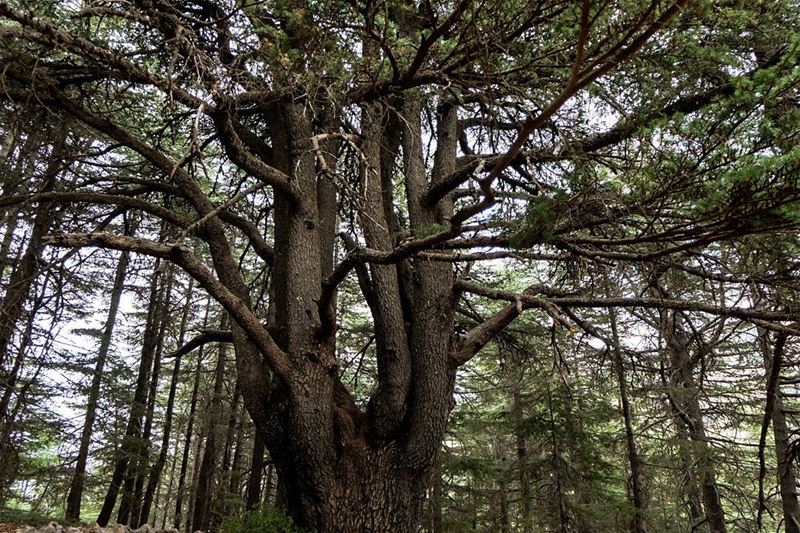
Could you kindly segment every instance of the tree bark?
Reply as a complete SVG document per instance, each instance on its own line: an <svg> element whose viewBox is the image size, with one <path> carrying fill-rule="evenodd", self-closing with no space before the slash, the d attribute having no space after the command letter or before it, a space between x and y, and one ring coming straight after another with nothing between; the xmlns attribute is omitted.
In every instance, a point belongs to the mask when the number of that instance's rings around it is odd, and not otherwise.
<svg viewBox="0 0 800 533"><path fill-rule="evenodd" d="M517 452L517 472L519 480L520 492L520 508L521 524L523 531L533 531L533 522L529 465L528 460L529 453L527 443L528 436L524 429L524 418L523 403L519 389L519 384L515 382L515 389L513 393L513 411L515 427L515 433Z"/></svg>
<svg viewBox="0 0 800 533"><path fill-rule="evenodd" d="M685 426L688 435L693 444L692 449L693 470L698 479L706 518L711 533L726 533L726 528L724 510L722 506L716 479L716 471L712 451L708 445L699 395L700 391L693 374L692 355L690 351L691 338L682 331L679 314L673 312L661 312L662 331L672 370L670 381L670 398L676 415Z"/></svg>
<svg viewBox="0 0 800 533"><path fill-rule="evenodd" d="M774 401L771 416L774 438L775 455L777 462L777 479L781 500L783 515L783 526L786 533L800 533L800 504L797 493L797 480L794 465L794 457L791 451L790 442L791 437L788 427L785 413L783 409L783 396L781 392L779 379L774 391ZM759 327L758 336L758 343L764 359L765 367L769 370L772 364L773 358L768 332Z"/></svg>
<svg viewBox="0 0 800 533"><path fill-rule="evenodd" d="M133 465L133 469L129 473L129 479L133 478L133 488L130 506L130 526L138 528L142 523L142 506L146 499L144 495L151 449L151 439L161 367L161 363L167 328L170 320L169 311L171 305L174 271L171 264L167 269L166 286L163 290L162 298L157 309L156 322L158 326L155 353L150 380L147 404L144 420L141 442L135 463L129 464L129 470ZM147 504L151 506L152 496Z"/></svg>
<svg viewBox="0 0 800 533"><path fill-rule="evenodd" d="M17 455L11 437L14 416L8 410L11 396L25 356L23 348L19 350L11 368L7 367L11 358L12 342L17 325L22 317L25 303L37 278L42 246L42 239L55 220L56 212L47 205L39 204L34 211L31 233L24 251L11 275L4 296L0 302L0 381L4 386L3 400L0 405L0 459L9 464L0 467L0 504L5 503L6 496L16 474L16 468L11 468ZM65 163L65 153L66 132L62 131L53 146L47 166L39 189L45 192L53 189Z"/></svg>
<svg viewBox="0 0 800 533"><path fill-rule="evenodd" d="M108 314L103 330L94 371L87 399L87 410L81 435L76 465L67 498L66 511L65 515L67 520L77 522L80 518L81 502L84 485L86 466L99 397L101 384L106 361L110 348L120 302L123 291L129 260L129 252L122 252L119 259L112 288Z"/></svg>

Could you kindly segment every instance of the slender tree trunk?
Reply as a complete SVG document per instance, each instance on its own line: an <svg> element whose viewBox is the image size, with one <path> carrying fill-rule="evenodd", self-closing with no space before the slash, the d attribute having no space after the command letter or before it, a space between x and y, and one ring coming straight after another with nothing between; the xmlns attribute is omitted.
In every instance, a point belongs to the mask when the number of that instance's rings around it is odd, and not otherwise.
<svg viewBox="0 0 800 533"><path fill-rule="evenodd" d="M620 394L620 401L625 430L628 460L630 471L630 496L634 509L634 515L631 526L631 531L635 533L646 533L644 514L645 507L641 479L641 462L636 443L632 409L629 398L628 389L617 324L617 317L614 309L609 307L609 317L613 344L612 349Z"/></svg>
<svg viewBox="0 0 800 533"><path fill-rule="evenodd" d="M191 526L192 531L200 530L207 531L211 517L209 511L209 506L211 502L211 485L214 479L217 450L217 431L216 423L220 420L225 366L228 348L226 344L220 344L214 376L213 393L209 410L209 427L202 459L198 474ZM224 330L228 323L226 316L222 322Z"/></svg>
<svg viewBox="0 0 800 533"><path fill-rule="evenodd" d="M777 480L780 493L784 519L783 520L784 529L786 533L800 533L800 506L797 493L797 480L793 463L794 457L790 447L790 435L783 406L783 397L780 387L780 378L774 390L775 397L771 417L774 436L775 455L777 462ZM770 370L773 359L768 332L759 327L758 336L758 343L764 359L765 367Z"/></svg>
<svg viewBox="0 0 800 533"><path fill-rule="evenodd" d="M121 253L116 270L107 319L104 325L91 385L88 393L86 414L80 440L79 449L74 473L67 498L65 518L70 521L78 521L80 517L81 502L84 485L86 467L93 428L105 364L110 349L112 337L122 294L129 261L129 253L126 251Z"/></svg>
<svg viewBox="0 0 800 533"><path fill-rule="evenodd" d="M107 525L117 501L118 494L126 475L130 460L139 449L141 436L142 418L146 409L147 380L153 361L156 345L155 316L160 298L159 283L161 272L160 263L157 261L152 275L142 351L131 408L122 443L118 451L111 479L97 522L101 527ZM129 510L121 506L119 516L127 518Z"/></svg>
<svg viewBox="0 0 800 533"><path fill-rule="evenodd" d="M158 325L155 355L150 380L147 405L144 421L141 443L135 462L130 465L134 467L129 473L129 479L133 477L133 488L130 506L130 526L139 527L142 523L142 508L145 498L144 494L151 448L151 439L160 374L162 358L167 328L169 324L169 311L171 304L172 290L174 279L174 273L171 267L167 267L167 282L157 311L156 321ZM148 508L152 503L152 494L148 502Z"/></svg>
<svg viewBox="0 0 800 533"><path fill-rule="evenodd" d="M497 491L499 502L499 529L501 533L510 533L511 529L509 509L507 484L504 477L505 472L501 472L501 477L498 481Z"/></svg>
<svg viewBox="0 0 800 533"><path fill-rule="evenodd" d="M165 414L161 445L158 457L151 468L146 491L145 491L139 523L144 523L148 521L154 492L159 483L162 470L166 462L173 419L174 404L180 375L181 363L181 355L175 358ZM190 280L186 294L186 300L183 307L178 338L178 346L183 346L185 339L193 287L193 280Z"/></svg>
<svg viewBox="0 0 800 533"><path fill-rule="evenodd" d="M191 445L200 381L204 351L204 346L201 346L198 351L196 367L194 373L194 378L190 402L189 411L186 423L186 431L185 440L179 473L178 484L176 491L176 502L174 524L175 529L180 529L182 520L183 500L185 489L185 483L191 449ZM203 327L207 327L210 306L206 305L203 323Z"/></svg>
<svg viewBox="0 0 800 533"><path fill-rule="evenodd" d="M528 460L527 434L524 429L524 418L523 403L519 387L519 383L515 382L513 394L513 411L518 464L517 465L517 471L520 490L520 512L522 531L533 531L531 490L530 483L530 476Z"/></svg>
<svg viewBox="0 0 800 533"><path fill-rule="evenodd" d="M240 397L238 385L233 394L229 407L227 428L225 434L225 442L223 446L222 459L219 470L219 476L218 491L210 501L212 501L211 510L212 512L209 520L208 530L215 530L221 521L225 512L226 502L229 496L228 490L232 473L232 465L234 445L237 432L237 421L239 417L239 403Z"/></svg>
<svg viewBox="0 0 800 533"><path fill-rule="evenodd" d="M55 211L47 204L42 203L37 206L33 216L33 223L30 236L25 251L12 274L4 297L0 303L0 369L5 368L15 327L22 315L25 302L36 279L42 245L41 240L49 230L55 217ZM48 192L52 190L63 167L65 134L54 146L39 192Z"/></svg>
<svg viewBox="0 0 800 533"><path fill-rule="evenodd" d="M265 443L258 428L256 428L254 438L250 469L247 486L246 509L251 510L257 507L261 499L261 484L264 466L264 461ZM268 477L266 490L264 491L269 492L269 486L272 480Z"/></svg>
<svg viewBox="0 0 800 533"><path fill-rule="evenodd" d="M277 506L276 502L272 499L272 490L274 474L274 467L271 461L267 468L267 474L265 482L263 497L263 501L264 505L269 506ZM277 493L277 486L276 491Z"/></svg>
<svg viewBox="0 0 800 533"><path fill-rule="evenodd" d="M24 350L18 351L16 359L7 371L15 328L22 317L25 303L37 278L42 245L41 240L49 230L57 214L48 204L39 204L34 212L31 234L24 252L11 275L5 294L0 303L0 383L4 383L4 396L8 395L9 400L0 405L0 460L11 463L17 454L10 439L13 418L8 411L11 393L16 382L24 359ZM40 188L40 192L47 192L53 189L64 164L63 160L66 136L65 132L55 143ZM16 474L16 469L3 464L0 468L0 504L4 503L10 487Z"/></svg>
<svg viewBox="0 0 800 533"><path fill-rule="evenodd" d="M672 312L662 312L662 329L672 367L671 386L671 401L678 417L685 426L689 437L693 444L692 453L694 470L699 482L706 519L711 533L726 533L726 528L724 510L721 503L717 482L713 453L708 444L699 396L700 391L693 374L692 355L689 350L690 338L681 330L679 314Z"/></svg>
<svg viewBox="0 0 800 533"><path fill-rule="evenodd" d="M169 481L168 482L166 498L162 507L161 516L161 529L166 529L167 525L167 521L171 514L171 509L173 490L174 485L176 480L175 476L177 468L178 458L178 453L180 445L180 439L174 439L174 444L170 469ZM153 506L157 508L157 503Z"/></svg>
<svg viewBox="0 0 800 533"><path fill-rule="evenodd" d="M12 267L10 270L13 271L13 262L9 258L11 254L14 235L15 235L19 220L19 209L15 207L9 209L4 213L5 223L5 230L3 236L2 242L0 242L0 282L5 276L6 267Z"/></svg>
<svg viewBox="0 0 800 533"><path fill-rule="evenodd" d="M38 363L38 368L32 377L24 382L17 388L20 383L20 371L26 358L32 335L37 313L41 307L43 295L46 289L48 275L45 276L40 295L35 299L25 321L25 325L21 330L13 365L7 381L3 381L2 394L0 398L0 504L4 501L12 483L17 475L20 464L19 441L13 438L16 431L18 416L20 412L27 404L25 397L30 385L35 383L44 363L41 358Z"/></svg>
<svg viewBox="0 0 800 533"><path fill-rule="evenodd" d="M244 455L245 429L247 418L246 410L242 408L239 411L239 420L237 426L237 436L235 444L234 453L231 468L229 488L228 489L229 494L238 496L241 501L242 494L241 489L242 473L242 459ZM230 505L226 505L225 509L227 514L231 507Z"/></svg>

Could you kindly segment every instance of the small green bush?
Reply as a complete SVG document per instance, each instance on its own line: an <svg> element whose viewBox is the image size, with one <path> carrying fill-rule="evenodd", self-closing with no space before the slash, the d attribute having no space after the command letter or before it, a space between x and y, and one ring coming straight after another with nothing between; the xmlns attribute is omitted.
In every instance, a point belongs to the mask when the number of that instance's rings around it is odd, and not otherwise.
<svg viewBox="0 0 800 533"><path fill-rule="evenodd" d="M223 522L220 528L220 533L307 533L305 530L296 526L291 518L285 515L277 509L269 507L265 507L255 511L249 512L243 516L239 517L230 517Z"/></svg>

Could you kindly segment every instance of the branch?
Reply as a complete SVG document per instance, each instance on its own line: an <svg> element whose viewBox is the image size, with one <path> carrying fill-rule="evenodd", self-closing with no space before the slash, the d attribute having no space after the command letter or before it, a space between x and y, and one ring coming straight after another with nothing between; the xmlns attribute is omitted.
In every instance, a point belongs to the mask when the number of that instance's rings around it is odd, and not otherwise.
<svg viewBox="0 0 800 533"><path fill-rule="evenodd" d="M106 65L118 71L129 81L150 84L158 88L166 94L191 108L198 108L203 104L209 111L213 110L204 101L185 90L175 86L172 80L161 78L132 62L119 52L102 47L91 41L71 34L56 25L34 16L29 12L16 9L4 2L0 2L0 16L6 17L35 32L35 35L26 34L25 39L45 44L55 49L62 49L80 56L92 63L98 63Z"/></svg>
<svg viewBox="0 0 800 533"><path fill-rule="evenodd" d="M526 306L520 300L505 307L483 322L477 325L467 332L459 344L457 351L449 353L449 365L456 367L461 366L467 362L498 334L519 316L523 311Z"/></svg>
<svg viewBox="0 0 800 533"><path fill-rule="evenodd" d="M138 198L120 195L88 192L46 192L15 196L8 196L0 198L0 207L36 202L43 203L49 202L54 203L89 203L103 205L117 205L140 210L151 214L179 227L186 227L192 224L190 220L171 210Z"/></svg>
<svg viewBox="0 0 800 533"><path fill-rule="evenodd" d="M678 114L686 114L698 111L722 99L733 95L738 81L750 79L759 72L776 64L780 58L780 54L776 54L767 64L760 66L733 80L700 92L680 97L656 110L643 110L622 120L608 130L575 142L556 152L552 150L532 150L522 151L513 159L513 164L526 164L558 161L566 159L571 156L594 152L630 138L638 131L657 120L674 116ZM431 186L425 198L425 203L434 204L454 189L468 180L480 171L492 171L504 154L465 157L458 169L441 181Z"/></svg>
<svg viewBox="0 0 800 533"><path fill-rule="evenodd" d="M525 293L521 294L492 288L468 280L457 280L455 286L462 290L496 300L503 300L513 302L521 301L525 308L537 308L547 310L548 306L588 308L633 307L659 309L670 309L705 313L713 315L731 317L764 325L764 321L788 321L797 319L797 310L779 311L769 311L738 307L725 307L672 299L650 298L603 298L568 296L554 296L540 297ZM779 328L800 335L800 326L792 325ZM780 325L773 325L770 329L777 330ZM540 287L539 292L544 291Z"/></svg>
<svg viewBox="0 0 800 533"><path fill-rule="evenodd" d="M237 133L231 118L225 111L217 111L213 116L220 139L227 155L231 161L264 183L283 193L293 204L297 205L301 203L300 195L287 174L269 165L249 151Z"/></svg>
<svg viewBox="0 0 800 533"><path fill-rule="evenodd" d="M212 272L196 258L188 247L180 244L163 244L144 239L120 236L107 233L73 234L63 233L46 236L42 241L43 244L72 248L79 247L93 247L131 251L165 259L177 264L189 274L217 301L223 306L264 356L272 369L281 377L288 378L292 368L288 355L279 348L271 336L245 303L213 276Z"/></svg>
<svg viewBox="0 0 800 533"><path fill-rule="evenodd" d="M199 334L172 353L167 356L169 358L174 358L181 357L191 352L195 349L206 344L215 342L224 343L229 343L233 342L233 337L232 332L221 330L205 330Z"/></svg>

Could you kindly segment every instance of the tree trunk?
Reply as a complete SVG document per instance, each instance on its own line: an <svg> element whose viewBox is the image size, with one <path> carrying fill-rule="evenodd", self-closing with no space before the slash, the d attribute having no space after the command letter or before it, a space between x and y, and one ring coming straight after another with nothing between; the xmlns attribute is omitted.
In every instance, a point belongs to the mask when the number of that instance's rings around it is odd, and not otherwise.
<svg viewBox="0 0 800 533"><path fill-rule="evenodd" d="M39 204L34 212L31 233L25 251L10 278L4 297L0 303L0 369L4 369L8 359L9 349L17 322L20 320L25 302L35 281L42 246L41 241L50 228L55 216L54 210L48 204ZM38 192L49 192L54 188L58 176L63 169L66 134L62 134L61 138L55 143L40 187Z"/></svg>
<svg viewBox="0 0 800 533"><path fill-rule="evenodd" d="M164 426L162 434L162 440L158 458L151 467L147 488L144 495L139 523L147 523L154 492L159 483L162 470L166 462L171 433L174 405L180 374L182 355L175 358L164 420ZM183 307L177 344L180 348L184 344L191 302L193 287L193 280L190 280L186 293L186 300Z"/></svg>
<svg viewBox="0 0 800 533"><path fill-rule="evenodd" d="M242 462L244 453L245 433L245 427L247 419L246 411L243 408L239 410L239 420L237 426L237 435L234 447L234 452L230 471L228 493L231 495L237 495L239 500L241 500L242 494L241 488L242 474ZM226 503L223 516L227 515L231 509L230 503Z"/></svg>
<svg viewBox="0 0 800 533"><path fill-rule="evenodd" d="M107 319L103 330L92 380L87 400L87 409L81 436L75 470L67 498L66 511L65 516L68 521L78 521L80 517L81 502L88 455L104 369L110 346L122 294L129 261L129 252L122 252L116 270Z"/></svg>
<svg viewBox="0 0 800 533"><path fill-rule="evenodd" d="M431 533L443 533L443 480L441 450L440 455L435 463L431 491L430 503L431 515L431 522L430 527Z"/></svg>
<svg viewBox="0 0 800 533"><path fill-rule="evenodd" d="M632 409L629 398L628 389L617 324L616 310L609 308L609 319L613 344L612 349L620 396L620 401L625 430L628 460L630 471L630 496L634 509L634 515L631 525L631 531L635 533L646 533L644 514L644 500L641 482L641 462L636 443Z"/></svg>
<svg viewBox="0 0 800 533"><path fill-rule="evenodd" d="M527 434L524 428L524 417L523 404L519 387L519 383L515 381L512 401L513 405L514 426L517 451L517 471L520 490L520 507L521 525L523 531L533 531L531 491L528 458Z"/></svg>
<svg viewBox="0 0 800 533"><path fill-rule="evenodd" d="M229 495L228 489L232 475L232 465L234 445L237 434L237 421L239 417L239 403L240 397L238 385L234 391L228 411L228 421L223 448L222 459L219 470L219 476L218 489L211 502L211 514L208 529L213 531L217 529L225 513L226 503L228 499Z"/></svg>
<svg viewBox="0 0 800 533"><path fill-rule="evenodd" d="M257 507L261 499L261 484L264 466L264 460L265 444L260 432L256 427L251 458L251 463L247 486L246 509L251 510ZM268 493L270 489L271 479L269 477L265 491Z"/></svg>
<svg viewBox="0 0 800 533"><path fill-rule="evenodd" d="M175 438L174 441L171 464L166 496L161 513L161 529L166 529L168 520L171 516L173 489L176 480L175 476L178 462L178 455L180 444L180 439ZM157 506L158 499L157 497L154 506L157 511L158 505Z"/></svg>
<svg viewBox="0 0 800 533"><path fill-rule="evenodd" d="M708 445L699 395L700 391L693 374L692 355L690 351L691 338L682 331L679 315L675 312L662 312L662 330L672 369L670 398L676 415L685 426L689 437L693 444L692 451L693 467L700 485L702 499L707 522L711 533L726 533L725 517L716 480L716 474L712 451Z"/></svg>
<svg viewBox="0 0 800 533"><path fill-rule="evenodd" d="M142 418L146 409L147 379L152 365L156 347L155 316L160 298L159 283L161 272L160 262L157 261L152 275L148 305L148 311L144 333L144 339L136 383L131 408L122 443L118 451L111 479L97 522L101 527L107 525L117 501L118 494L127 472L130 460L140 448ZM127 518L130 508L122 508L121 504L119 516Z"/></svg>
<svg viewBox="0 0 800 533"><path fill-rule="evenodd" d="M272 491L274 472L274 465L270 462L267 468L267 475L266 477L263 495L263 503L267 506L278 506L274 501L273 503L272 495ZM275 499L277 501L277 494ZM277 492L277 486L275 491Z"/></svg>
<svg viewBox="0 0 800 533"><path fill-rule="evenodd" d="M771 417L774 436L775 455L777 462L777 480L780 493L784 519L783 520L784 529L786 533L800 533L800 505L797 494L797 481L793 464L794 458L790 445L791 436L787 424L786 415L783 409L783 396L781 392L779 379L774 391L774 402ZM764 359L765 368L770 369L773 359L769 336L766 330L758 328L758 343Z"/></svg>
<svg viewBox="0 0 800 533"><path fill-rule="evenodd" d="M191 525L191 531L201 530L206 531L210 522L211 516L209 512L209 506L212 500L211 486L215 474L216 464L218 428L216 426L221 417L223 384L224 380L224 372L228 349L226 344L220 344L214 375L213 392L208 414L209 418L208 430L206 438L204 451L198 473ZM227 317L223 317L222 328L228 327Z"/></svg>
<svg viewBox="0 0 800 533"><path fill-rule="evenodd" d="M17 453L10 439L12 433L13 417L8 411L11 395L24 359L24 350L19 350L11 368L7 368L11 356L12 342L17 325L22 317L25 303L37 278L43 238L55 219L56 211L46 204L39 204L34 211L31 234L24 252L11 275L5 294L0 303L0 380L4 385L4 397L0 410L0 460L8 464L0 466L0 504L5 503L6 496L16 474L16 469L9 467L14 464ZM39 192L52 191L63 168L66 133L61 133L59 138L54 144Z"/></svg>
<svg viewBox="0 0 800 533"><path fill-rule="evenodd" d="M126 480L126 488L132 485L133 491L126 490L125 494L131 494L129 524L137 528L141 525L142 507L144 500L144 484L147 476L149 459L151 448L151 439L157 393L166 331L169 321L169 315L174 277L174 273L170 265L167 269L166 286L163 290L162 297L157 308L155 320L157 327L156 347L150 379L147 404L139 450L135 457L135 461L129 464L128 480Z"/></svg>
<svg viewBox="0 0 800 533"><path fill-rule="evenodd" d="M188 416L186 423L186 434L179 474L178 485L176 491L176 502L174 522L174 528L180 529L182 520L183 502L183 498L185 490L185 483L191 449L191 445L200 381L204 351L204 346L201 346L198 351L196 367L194 373L194 378ZM207 327L210 305L206 305L203 323L203 327Z"/></svg>

